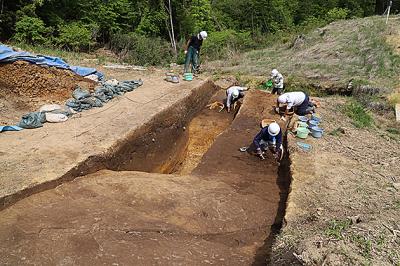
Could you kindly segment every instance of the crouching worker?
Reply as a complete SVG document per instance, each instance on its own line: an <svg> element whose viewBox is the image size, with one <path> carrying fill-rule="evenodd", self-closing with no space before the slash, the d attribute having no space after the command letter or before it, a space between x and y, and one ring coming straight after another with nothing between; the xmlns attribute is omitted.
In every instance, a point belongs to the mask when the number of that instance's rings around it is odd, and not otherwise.
<svg viewBox="0 0 400 266"><path fill-rule="evenodd" d="M273 94L277 93L276 94L280 95L283 93L284 89L284 81L283 77L281 73L279 73L277 69L273 69L271 72L271 76L270 80L271 80L273 84L273 88L271 93Z"/></svg>
<svg viewBox="0 0 400 266"><path fill-rule="evenodd" d="M288 114L289 110L293 107L294 111L297 115L303 116L309 114L314 113L315 108L313 103L310 101L309 97L306 93L302 92L289 92L283 94L278 97L277 102L277 106L280 106L280 104L286 105L286 108L285 113L282 117L283 120L287 120L285 118Z"/></svg>
<svg viewBox="0 0 400 266"><path fill-rule="evenodd" d="M237 101L245 96L245 92L243 92L249 89L247 87L233 86L232 86L226 90L226 95L227 97L225 101L225 105L227 109L228 113L232 110L230 109L235 109L234 106L237 102Z"/></svg>
<svg viewBox="0 0 400 266"><path fill-rule="evenodd" d="M283 136L282 131L278 123L274 122L267 126L263 127L259 133L254 137L253 143L256 149L256 154L263 160L265 159L264 154L269 149L273 154L277 161L280 161L283 156L283 152L282 137Z"/></svg>

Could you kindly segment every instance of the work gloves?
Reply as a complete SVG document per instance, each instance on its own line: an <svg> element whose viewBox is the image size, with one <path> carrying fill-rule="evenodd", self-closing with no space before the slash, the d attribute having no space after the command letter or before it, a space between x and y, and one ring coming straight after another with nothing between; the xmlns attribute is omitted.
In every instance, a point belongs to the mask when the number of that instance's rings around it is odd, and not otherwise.
<svg viewBox="0 0 400 266"><path fill-rule="evenodd" d="M257 148L256 152L258 157L262 160L266 159L265 158L263 154L263 151L259 148Z"/></svg>
<svg viewBox="0 0 400 266"><path fill-rule="evenodd" d="M282 152L281 149L271 149L271 153L272 153L274 158L279 162L280 161L281 153ZM262 160L266 160L265 159L264 153L259 147L256 151L257 156Z"/></svg>

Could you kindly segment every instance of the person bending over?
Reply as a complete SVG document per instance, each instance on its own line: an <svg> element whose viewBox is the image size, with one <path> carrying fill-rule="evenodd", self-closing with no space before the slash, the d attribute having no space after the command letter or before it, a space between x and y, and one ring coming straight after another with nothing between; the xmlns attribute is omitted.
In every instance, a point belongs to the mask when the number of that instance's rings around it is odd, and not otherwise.
<svg viewBox="0 0 400 266"><path fill-rule="evenodd" d="M283 134L281 129L278 123L274 122L267 126L262 128L260 132L254 137L253 143L256 149L256 153L263 161L264 157L264 152L270 150L278 161L280 161L283 155L283 147L282 142Z"/></svg>
<svg viewBox="0 0 400 266"><path fill-rule="evenodd" d="M310 101L309 97L306 93L302 92L290 92L280 95L277 99L277 105L279 108L280 104L286 105L286 109L284 114L282 117L283 120L286 120L286 116L288 115L288 111L293 107L294 111L297 115L303 116L309 114L314 113L315 109L315 108L314 104Z"/></svg>
<svg viewBox="0 0 400 266"><path fill-rule="evenodd" d="M233 106L237 101L245 96L245 91L249 89L247 87L233 86L232 86L226 90L226 95L227 97L225 103L228 113L230 112Z"/></svg>

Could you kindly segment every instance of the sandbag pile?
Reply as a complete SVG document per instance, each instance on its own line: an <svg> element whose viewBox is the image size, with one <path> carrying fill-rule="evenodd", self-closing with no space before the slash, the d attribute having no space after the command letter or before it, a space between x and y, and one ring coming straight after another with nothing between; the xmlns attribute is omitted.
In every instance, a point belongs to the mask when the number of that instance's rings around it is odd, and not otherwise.
<svg viewBox="0 0 400 266"><path fill-rule="evenodd" d="M44 123L48 122L55 123L63 122L67 121L69 116L73 114L73 110L66 106L62 106L55 104L49 104L41 107L38 112L33 112L23 115L20 122L16 126L26 129L30 129L42 127Z"/></svg>
<svg viewBox="0 0 400 266"><path fill-rule="evenodd" d="M29 129L42 127L44 122L53 122L51 123L65 122L72 115L77 112L90 109L96 107L102 107L104 103L108 102L115 97L131 91L137 88L143 84L143 80L134 80L118 82L117 80L113 80L101 83L101 85L95 88L95 92L91 93L87 90L80 88L78 85L72 94L72 98L67 100L65 106L55 105L48 105L42 106L38 112L32 112L23 116L17 126L22 128Z"/></svg>
<svg viewBox="0 0 400 266"><path fill-rule="evenodd" d="M66 105L71 108L75 111L80 112L83 110L87 110L96 107L102 107L104 103L108 102L115 97L131 91L135 89L143 84L143 80L138 80L124 81L120 82L112 80L107 82L102 83L100 86L96 87L94 93L91 93L87 90L82 89L78 86L72 94L73 98L67 100Z"/></svg>

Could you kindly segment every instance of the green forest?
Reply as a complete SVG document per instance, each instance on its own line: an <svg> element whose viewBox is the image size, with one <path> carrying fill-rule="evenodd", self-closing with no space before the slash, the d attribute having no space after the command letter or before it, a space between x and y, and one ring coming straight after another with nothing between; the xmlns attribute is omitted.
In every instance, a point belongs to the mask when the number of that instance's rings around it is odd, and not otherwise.
<svg viewBox="0 0 400 266"><path fill-rule="evenodd" d="M15 0L11 1L0 0L0 37L2 42L22 43L52 47L72 51L87 51L104 46L119 54L129 62L150 65L160 64L181 56L182 47L189 36L203 30L209 32L209 37L205 43L204 48L208 57L221 58L226 55L227 49L241 51L261 47L279 39L275 37L291 33L296 33L317 27L339 19L346 19L369 16L383 13L388 1L358 0L191 0L135 0ZM397 12L400 5L394 0L393 12Z"/></svg>

